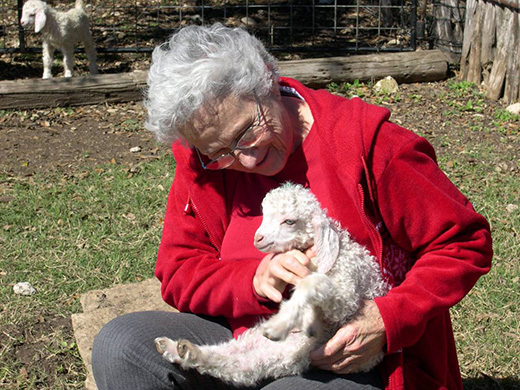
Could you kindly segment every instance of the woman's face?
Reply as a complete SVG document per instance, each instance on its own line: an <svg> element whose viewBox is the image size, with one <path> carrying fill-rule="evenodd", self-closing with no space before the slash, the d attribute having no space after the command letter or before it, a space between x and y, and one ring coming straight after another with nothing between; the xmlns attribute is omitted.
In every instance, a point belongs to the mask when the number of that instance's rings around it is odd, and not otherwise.
<svg viewBox="0 0 520 390"><path fill-rule="evenodd" d="M301 143L301 137L297 136L299 129L298 114L295 119L277 91L258 101L260 116L259 127L259 141L251 148L234 150L235 161L228 169L271 176L276 174L282 170L290 156ZM213 107L199 112L189 126L185 126L182 132L190 144L197 148L202 155L211 160L231 151L245 131L257 122L257 111L254 98L246 100L233 96L229 96Z"/></svg>

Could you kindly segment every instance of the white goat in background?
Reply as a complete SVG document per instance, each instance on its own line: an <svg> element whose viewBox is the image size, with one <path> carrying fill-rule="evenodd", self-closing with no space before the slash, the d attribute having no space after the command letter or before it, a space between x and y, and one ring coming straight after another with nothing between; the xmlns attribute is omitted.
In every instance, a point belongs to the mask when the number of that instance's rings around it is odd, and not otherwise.
<svg viewBox="0 0 520 390"><path fill-rule="evenodd" d="M278 313L247 331L237 339L222 344L198 346L187 340L174 341L165 337L155 338L156 347L166 360L178 364L184 369L193 369L235 385L248 386L256 385L264 379L300 374L308 369L310 352L330 339L340 327L349 321L360 307L362 299L370 299L387 294L388 286L382 279L377 261L364 247L352 240L349 233L328 217L313 194L302 186L287 183L268 193L262 202L263 220L255 235L255 245L261 252L278 253L294 249L304 250L315 244L317 255L313 262L315 270L295 286L290 299L282 302ZM368 371L380 362L383 356L383 352L360 368L359 371Z"/></svg>
<svg viewBox="0 0 520 390"><path fill-rule="evenodd" d="M85 45L85 50L89 63L89 69L91 74L98 74L98 69L96 63L96 53L94 44L90 30L88 17L83 8L83 0L76 0L74 8L66 12L59 12L49 6L45 2L38 0L29 0L24 3L20 23L24 28L33 25L36 33L41 32L43 40L43 62L44 68L43 79L52 78L52 73L51 69L55 50L58 49L63 53L64 65L64 77L72 77L74 65L74 48L77 43L81 42Z"/></svg>

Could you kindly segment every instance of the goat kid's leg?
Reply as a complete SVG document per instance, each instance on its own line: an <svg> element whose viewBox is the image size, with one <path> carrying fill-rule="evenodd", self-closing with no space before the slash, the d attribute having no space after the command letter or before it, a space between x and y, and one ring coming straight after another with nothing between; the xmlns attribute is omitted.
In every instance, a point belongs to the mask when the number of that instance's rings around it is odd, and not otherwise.
<svg viewBox="0 0 520 390"><path fill-rule="evenodd" d="M172 363L181 364L184 368L191 367L195 367L204 363L204 354L200 347L183 338L177 341L174 341L166 337L159 337L154 340L158 352L161 353L164 359Z"/></svg>
<svg viewBox="0 0 520 390"><path fill-rule="evenodd" d="M72 47L66 47L62 48L64 67L64 77L72 77L73 73L74 63L74 48Z"/></svg>
<svg viewBox="0 0 520 390"><path fill-rule="evenodd" d="M165 337L159 337L154 340L158 352L161 353L164 359L172 363L180 364L184 368L194 368L210 364L211 357L203 347L194 344L187 340L183 339L175 341Z"/></svg>
<svg viewBox="0 0 520 390"><path fill-rule="evenodd" d="M43 65L44 69L43 74L43 79L47 79L52 78L52 69L53 57L55 49L52 45L47 42L43 41Z"/></svg>
<svg viewBox="0 0 520 390"><path fill-rule="evenodd" d="M264 336L272 340L284 340L292 329L299 329L303 331L309 336L318 336L322 329L322 313L319 307L321 302L329 298L333 293L332 281L324 274L315 272L301 280L296 286L290 299L283 302L278 313L261 325Z"/></svg>
<svg viewBox="0 0 520 390"><path fill-rule="evenodd" d="M96 52L94 44L92 39L89 35L88 38L86 38L84 42L86 55L89 62L89 70L92 75L96 75L99 73L96 61Z"/></svg>
<svg viewBox="0 0 520 390"><path fill-rule="evenodd" d="M154 340L156 347L157 351L162 355L164 359L172 363L180 363L180 357L178 353L177 346L178 342L172 340L166 337L159 337Z"/></svg>
<svg viewBox="0 0 520 390"><path fill-rule="evenodd" d="M267 378L301 374L308 366L308 355L313 345L303 333L292 335L283 342L273 342L263 337L259 330L254 328L247 332L237 339L233 339L223 344L197 346L186 340L174 341L164 337L155 339L157 349L167 361L178 364L184 369L195 369L201 374L213 376L229 383L242 386L252 386Z"/></svg>

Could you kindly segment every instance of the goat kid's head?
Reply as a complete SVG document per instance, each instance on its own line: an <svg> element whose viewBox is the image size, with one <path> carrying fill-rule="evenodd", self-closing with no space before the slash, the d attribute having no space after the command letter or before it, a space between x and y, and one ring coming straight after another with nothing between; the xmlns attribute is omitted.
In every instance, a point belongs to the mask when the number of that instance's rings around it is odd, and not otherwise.
<svg viewBox="0 0 520 390"><path fill-rule="evenodd" d="M25 28L29 26L34 25L35 32L39 33L45 25L47 17L46 15L47 7L48 7L46 3L42 1L38 0L29 0L23 5L22 16L20 22L21 26Z"/></svg>
<svg viewBox="0 0 520 390"><path fill-rule="evenodd" d="M333 265L339 254L340 242L339 232L331 219L327 217L326 213L321 207L315 196L307 189L300 185L287 183L269 192L262 202L263 218L261 225L255 235L254 244L258 250L268 253L279 253L288 251L292 249L304 250L314 245L316 246L318 272L327 272Z"/></svg>

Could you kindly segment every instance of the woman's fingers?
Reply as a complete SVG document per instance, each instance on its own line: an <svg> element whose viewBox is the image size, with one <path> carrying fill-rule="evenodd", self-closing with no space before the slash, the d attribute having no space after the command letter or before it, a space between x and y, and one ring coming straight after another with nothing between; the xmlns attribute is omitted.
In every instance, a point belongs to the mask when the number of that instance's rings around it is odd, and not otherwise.
<svg viewBox="0 0 520 390"><path fill-rule="evenodd" d="M295 285L298 281L307 276L311 272L308 267L311 263L310 259L302 252L296 250L292 250L288 252L275 255L269 255L264 258L257 268L253 281L254 288L258 295L267 298L276 302L281 302L283 293L288 284Z"/></svg>
<svg viewBox="0 0 520 390"><path fill-rule="evenodd" d="M386 341L386 335L383 322L377 306L374 301L365 300L352 320L339 329L334 336L323 345L311 352L310 357L312 364L318 368L344 374L355 371L365 364L371 359L380 354Z"/></svg>
<svg viewBox="0 0 520 390"><path fill-rule="evenodd" d="M276 255L271 261L271 269L273 276L284 281L285 283L294 285L302 278L308 276L310 272L307 266L311 261L301 252L295 250L282 254Z"/></svg>

